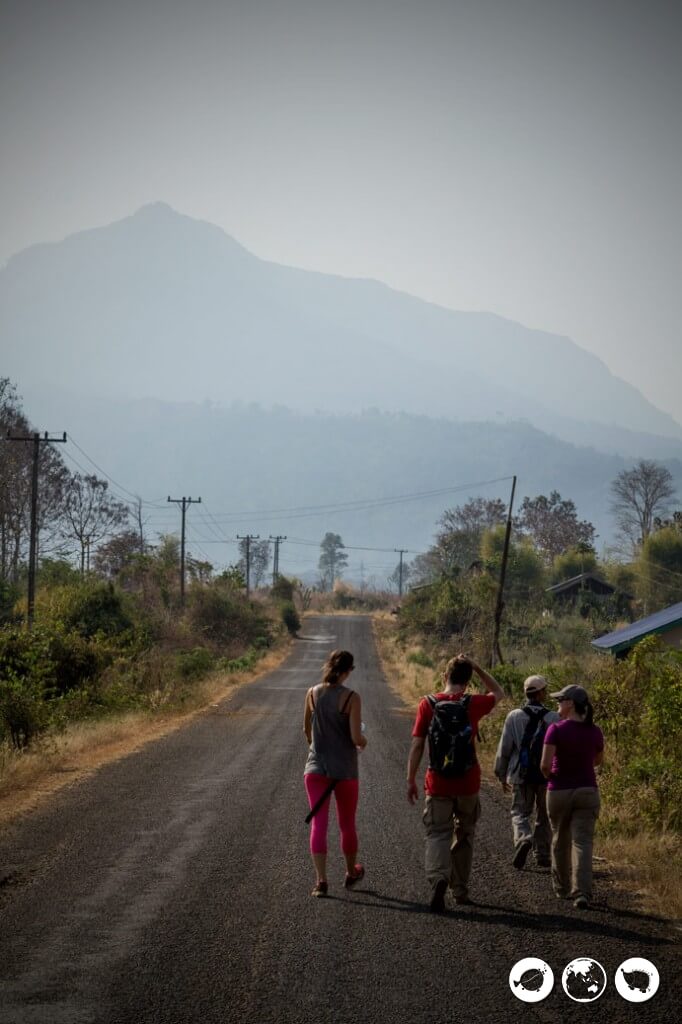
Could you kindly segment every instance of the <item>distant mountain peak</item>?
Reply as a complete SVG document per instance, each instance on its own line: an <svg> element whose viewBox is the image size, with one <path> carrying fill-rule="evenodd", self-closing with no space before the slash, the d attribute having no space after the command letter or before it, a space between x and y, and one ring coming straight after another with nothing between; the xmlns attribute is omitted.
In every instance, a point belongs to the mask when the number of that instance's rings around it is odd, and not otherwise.
<svg viewBox="0 0 682 1024"><path fill-rule="evenodd" d="M137 219L147 218L176 217L180 218L185 216L177 211L169 204L164 201L158 200L141 205L131 216Z"/></svg>

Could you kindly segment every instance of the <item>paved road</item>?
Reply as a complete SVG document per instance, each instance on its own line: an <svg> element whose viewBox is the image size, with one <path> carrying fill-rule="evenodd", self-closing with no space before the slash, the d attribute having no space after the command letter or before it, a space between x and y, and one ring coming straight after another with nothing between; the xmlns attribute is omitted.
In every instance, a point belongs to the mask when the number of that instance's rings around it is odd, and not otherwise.
<svg viewBox="0 0 682 1024"><path fill-rule="evenodd" d="M238 1022L424 1024L581 1021L660 1022L676 1019L675 981L679 963L671 926L639 915L601 888L599 905L585 914L559 907L549 894L548 873L532 869L520 874L509 865L510 843L506 805L497 790L485 790L472 890L477 905L434 917L425 908L420 812L404 800L404 767L411 723L380 674L369 620L360 616L310 619L286 664L180 730L57 795L47 807L28 816L0 840L0 1009L1 1024L234 1024ZM370 744L363 754L359 830L367 875L360 891L345 893L335 825L331 837L331 899L312 900L301 773L306 751L300 725L303 696L331 647L350 647L359 666L351 682L362 694ZM561 971L572 957L587 956L600 960L612 980L616 966L632 955L646 956L660 967L661 987L654 999L640 1006L627 1004L610 984L597 1004L572 1003L561 989ZM555 972L555 988L542 1004L521 1004L511 993L507 979L513 963L530 954L544 958Z"/></svg>

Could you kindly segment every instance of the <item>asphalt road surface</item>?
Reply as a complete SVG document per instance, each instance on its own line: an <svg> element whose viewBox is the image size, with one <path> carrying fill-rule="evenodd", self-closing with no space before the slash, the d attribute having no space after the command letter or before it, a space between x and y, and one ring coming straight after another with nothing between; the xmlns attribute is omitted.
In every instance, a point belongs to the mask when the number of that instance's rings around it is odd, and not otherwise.
<svg viewBox="0 0 682 1024"><path fill-rule="evenodd" d="M230 1024L240 1022L423 1024L584 1021L663 1022L679 1018L679 961L674 927L642 915L599 880L595 908L583 913L552 898L547 870L513 870L507 801L497 788L484 788L471 891L476 905L431 915L424 876L421 808L406 803L404 777L412 721L380 674L369 619L360 616L308 619L289 659L279 668L177 731L60 792L48 805L20 820L0 841L0 1024ZM351 683L361 694L369 744L361 756L360 843L367 874L358 891L346 892L335 821L330 830L330 899L313 900L302 774L306 750L301 728L303 699L331 648L352 649L358 666ZM612 984L616 967L632 956L643 956L659 967L659 993L641 1006L624 1001ZM602 998L591 1004L574 1003L562 990L561 975L569 960L582 956L598 960L610 979ZM508 980L511 967L525 956L541 957L554 971L554 988L540 1004L522 1003L512 994Z"/></svg>

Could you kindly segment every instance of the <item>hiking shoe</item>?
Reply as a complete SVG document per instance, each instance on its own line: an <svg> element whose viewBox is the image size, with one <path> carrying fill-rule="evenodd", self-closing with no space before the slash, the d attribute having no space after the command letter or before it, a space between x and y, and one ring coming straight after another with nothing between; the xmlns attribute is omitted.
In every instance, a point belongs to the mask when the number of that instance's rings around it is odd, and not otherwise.
<svg viewBox="0 0 682 1024"><path fill-rule="evenodd" d="M474 902L467 893L462 893L454 896L455 903L458 905L473 905Z"/></svg>
<svg viewBox="0 0 682 1024"><path fill-rule="evenodd" d="M361 864L355 864L355 873L352 875L346 873L344 884L345 888L351 888L365 876L365 869Z"/></svg>
<svg viewBox="0 0 682 1024"><path fill-rule="evenodd" d="M589 908L589 902L586 896L582 895L578 895L573 902L573 906L577 909L584 910Z"/></svg>
<svg viewBox="0 0 682 1024"><path fill-rule="evenodd" d="M519 870L523 869L532 846L532 842L529 840L525 840L520 842L516 849L512 859L512 863L515 868Z"/></svg>
<svg viewBox="0 0 682 1024"><path fill-rule="evenodd" d="M315 886L311 893L312 897L326 897L328 892L328 885L327 881L318 881Z"/></svg>
<svg viewBox="0 0 682 1024"><path fill-rule="evenodd" d="M448 885L447 879L440 879L435 886L430 903L430 910L435 913L442 913L445 909L445 896Z"/></svg>

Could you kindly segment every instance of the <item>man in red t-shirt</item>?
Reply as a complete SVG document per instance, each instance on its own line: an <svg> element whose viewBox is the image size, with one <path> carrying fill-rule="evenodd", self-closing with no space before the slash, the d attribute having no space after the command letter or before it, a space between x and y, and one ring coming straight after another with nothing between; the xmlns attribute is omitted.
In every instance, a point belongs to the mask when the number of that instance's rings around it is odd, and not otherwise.
<svg viewBox="0 0 682 1024"><path fill-rule="evenodd" d="M477 759L461 777L448 778L429 767L426 772L424 788L426 793L423 819L426 831L426 874L432 890L431 909L438 913L445 909L445 895L449 883L458 904L469 903L468 883L471 870L475 827L480 815L480 766ZM435 700L461 700L472 675L476 672L487 693L470 695L467 711L473 734L471 742L475 745L478 721L491 712L504 695L502 689L492 676L462 653L448 662L444 674L445 690L435 695ZM407 796L412 805L418 797L416 774L421 761L433 714L432 703L425 697L420 701L412 734L412 743L408 760L407 781Z"/></svg>

